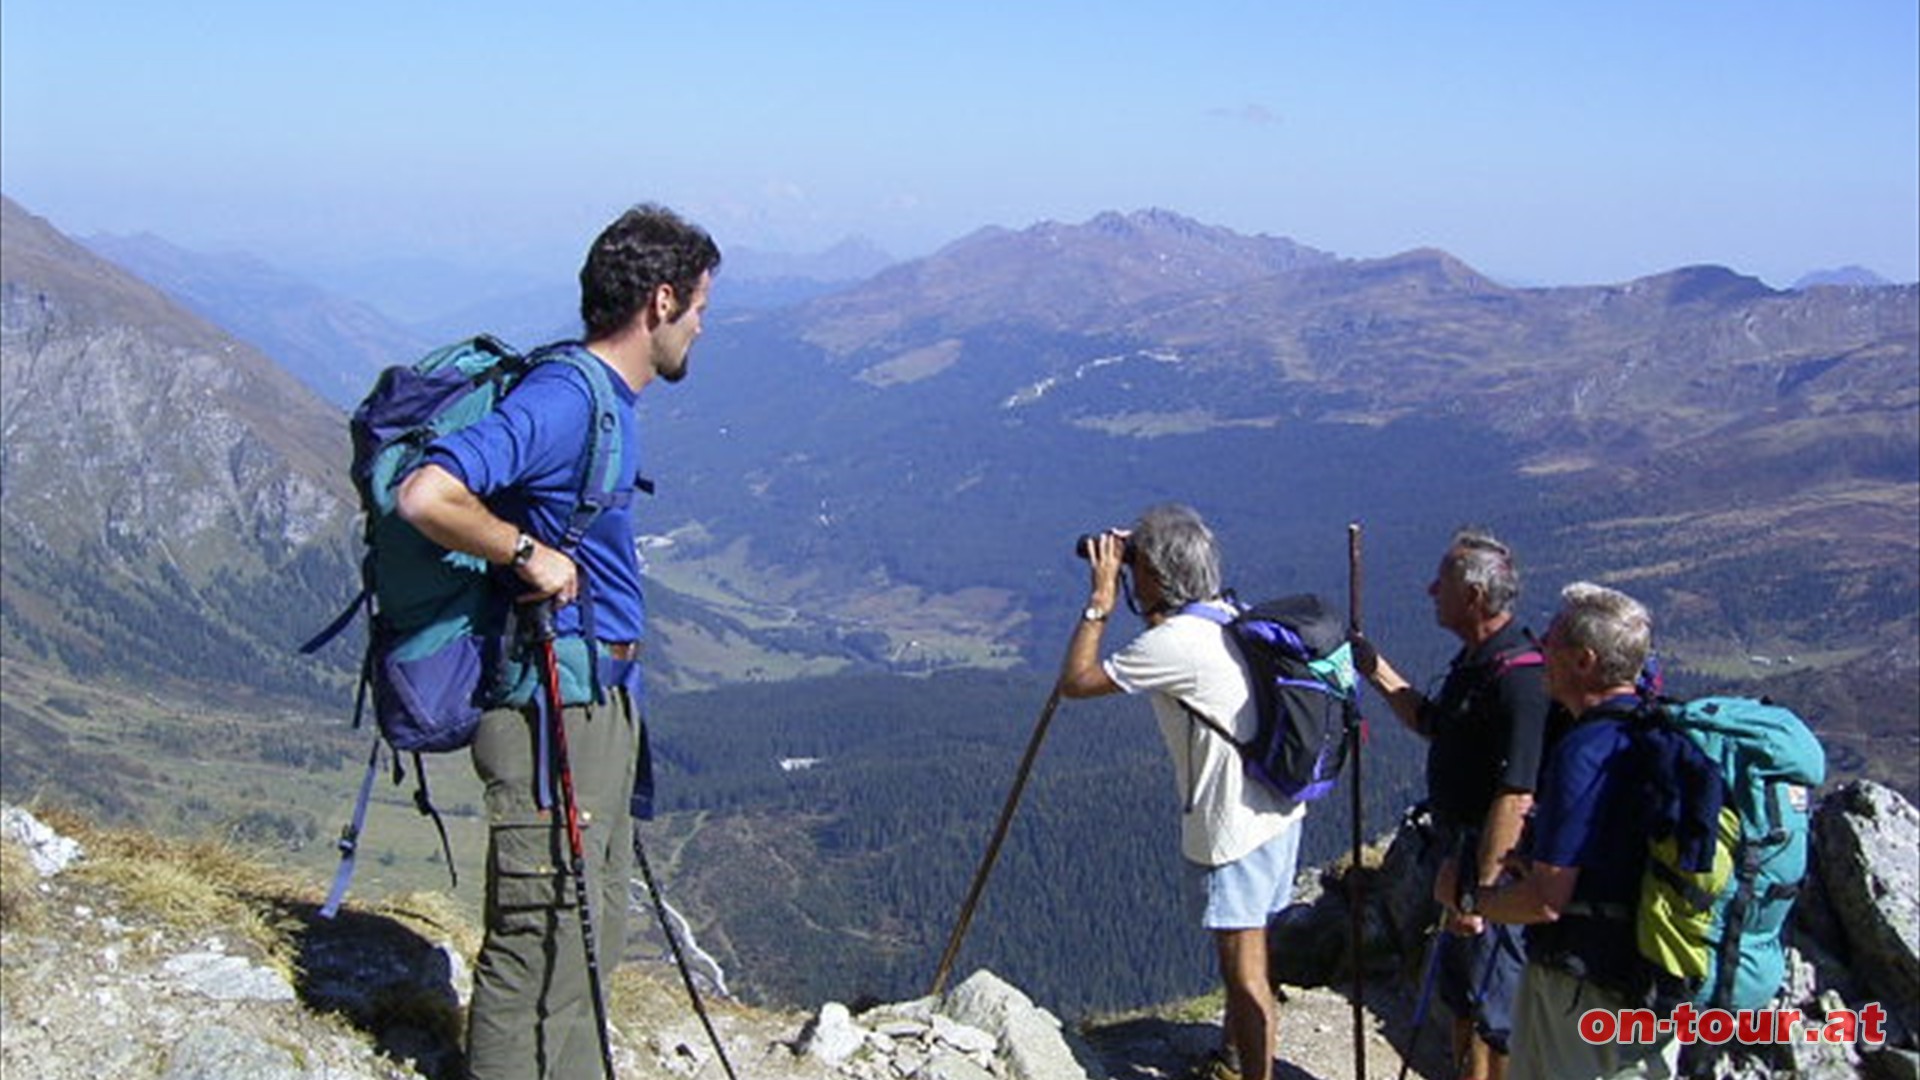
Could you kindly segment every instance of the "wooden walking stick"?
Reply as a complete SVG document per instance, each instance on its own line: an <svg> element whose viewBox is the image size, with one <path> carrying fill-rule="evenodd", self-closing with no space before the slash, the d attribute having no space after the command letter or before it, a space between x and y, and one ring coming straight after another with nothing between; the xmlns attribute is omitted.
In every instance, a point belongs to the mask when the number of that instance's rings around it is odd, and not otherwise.
<svg viewBox="0 0 1920 1080"><path fill-rule="evenodd" d="M1363 836L1361 722L1357 701L1358 684L1357 679L1345 707L1345 732L1352 769L1350 804L1352 824L1352 858L1348 876L1352 969L1352 1011L1354 1075L1358 1080L1367 1076L1364 1019L1364 970L1363 956L1365 887L1361 868ZM1361 525L1356 521L1348 525L1349 613L1349 631L1356 636L1362 632L1362 586Z"/></svg>
<svg viewBox="0 0 1920 1080"><path fill-rule="evenodd" d="M929 994L934 997L942 993L971 920L976 905L982 895L987 878L1009 829L1012 818L1036 757L1061 697L1061 692L1056 684L1034 729L981 863L976 872L934 977Z"/></svg>

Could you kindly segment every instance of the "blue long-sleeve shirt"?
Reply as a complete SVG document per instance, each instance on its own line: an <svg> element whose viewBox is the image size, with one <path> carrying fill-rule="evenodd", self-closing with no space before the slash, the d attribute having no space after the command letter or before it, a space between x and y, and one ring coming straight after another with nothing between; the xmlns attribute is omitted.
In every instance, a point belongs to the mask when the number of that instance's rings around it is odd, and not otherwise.
<svg viewBox="0 0 1920 1080"><path fill-rule="evenodd" d="M498 517L517 524L546 545L559 547L580 495L590 455L589 436L594 413L591 390L584 376L566 363L538 363L490 415L433 443L422 460L445 468L485 502ZM585 578L592 604L595 636L606 641L639 641L645 636L645 612L633 510L624 502L599 514L572 555ZM639 425L634 409L637 393L610 367L606 378L618 400L620 461L616 491L632 492L640 478ZM580 604L559 611L555 629L562 634L583 633ZM562 346L585 352L583 345Z"/></svg>

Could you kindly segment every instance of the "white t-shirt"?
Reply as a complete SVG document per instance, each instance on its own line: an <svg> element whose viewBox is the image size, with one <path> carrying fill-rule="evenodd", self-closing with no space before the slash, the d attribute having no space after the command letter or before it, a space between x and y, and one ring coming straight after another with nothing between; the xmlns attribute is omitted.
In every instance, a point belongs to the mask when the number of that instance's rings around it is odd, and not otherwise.
<svg viewBox="0 0 1920 1080"><path fill-rule="evenodd" d="M1181 821L1181 851L1188 860L1212 867L1237 860L1302 820L1306 806L1286 799L1246 774L1238 751L1205 724L1192 718L1181 705L1183 701L1244 741L1254 736L1258 721L1245 665L1223 627L1199 615L1177 614L1148 629L1102 664L1113 683L1129 694L1152 692L1151 704L1173 761L1183 810Z"/></svg>

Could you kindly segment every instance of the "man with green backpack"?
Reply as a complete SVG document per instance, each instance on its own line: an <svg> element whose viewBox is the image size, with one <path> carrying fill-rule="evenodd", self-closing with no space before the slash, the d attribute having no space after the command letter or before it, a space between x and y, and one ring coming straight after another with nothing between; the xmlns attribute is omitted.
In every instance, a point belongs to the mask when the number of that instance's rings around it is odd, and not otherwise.
<svg viewBox="0 0 1920 1080"><path fill-rule="evenodd" d="M1515 1015L1514 1077L1671 1076L1681 1049L1677 1031L1634 1028L1634 1036L1588 1042L1580 1018L1595 1010L1629 1010L1666 1021L1682 1004L1718 1010L1760 1010L1772 1004L1787 975L1783 933L1807 868L1811 791L1825 780L1825 753L1803 720L1770 700L1721 696L1678 702L1653 696L1642 682L1651 648L1651 621L1644 607L1623 593L1584 582L1568 586L1544 644L1548 690L1577 720L1555 745L1542 769L1522 873L1462 902L1490 920L1528 924L1528 962Z"/></svg>
<svg viewBox="0 0 1920 1080"><path fill-rule="evenodd" d="M1500 923L1527 924L1527 960L1514 1010L1510 1073L1514 1080L1577 1080L1584 1077L1673 1076L1680 1047L1670 1033L1654 1042L1587 1043L1580 1035L1579 1016L1589 1009L1621 1010L1653 1004L1652 974L1637 955L1633 922L1610 913L1634 910L1640 888L1647 840L1637 802L1641 793L1634 763L1644 704L1635 683L1651 653L1651 617L1637 600L1617 591L1581 581L1562 590L1562 605L1543 642L1548 693L1576 719L1543 762L1525 849L1529 860L1523 874L1490 887L1460 892L1460 910ZM1441 888L1453 891L1452 868L1443 866Z"/></svg>
<svg viewBox="0 0 1920 1080"><path fill-rule="evenodd" d="M650 812L639 658L646 627L633 514L624 496L585 506L584 491L629 494L640 485L636 395L656 378L675 383L684 377L721 253L706 232L659 206L638 206L617 219L595 240L580 274L584 339L535 354L569 362L535 363L491 413L434 441L398 488L398 515L436 545L486 561L511 583L524 621L539 624L546 664L523 650L518 670L492 674L493 693L472 740L472 759L483 782L489 822L485 941L476 962L468 1040L469 1074L477 1080L572 1079L602 1076L610 1064L596 951L616 964L622 949L632 863L630 811ZM560 723L549 722L550 701L560 704ZM610 456L597 441L605 437L620 449Z"/></svg>

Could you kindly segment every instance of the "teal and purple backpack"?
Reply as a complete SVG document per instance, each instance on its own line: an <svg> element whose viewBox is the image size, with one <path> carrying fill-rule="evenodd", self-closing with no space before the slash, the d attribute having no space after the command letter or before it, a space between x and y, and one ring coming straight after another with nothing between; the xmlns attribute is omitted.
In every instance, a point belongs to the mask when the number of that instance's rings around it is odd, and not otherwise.
<svg viewBox="0 0 1920 1080"><path fill-rule="evenodd" d="M427 538L397 514L397 488L434 440L487 416L536 364L565 362L582 374L591 392L594 415L582 488L558 548L571 554L600 512L631 500L632 489L621 489L621 424L605 366L571 348L553 347L523 355L493 337L482 335L437 349L413 364L387 368L349 420L353 447L351 474L365 520L361 590L339 617L300 649L310 655L335 638L364 610L370 623L352 723L360 726L370 696L377 732L352 817L339 842L343 860L322 914L335 913L350 879L383 742L392 749L395 782L403 777L400 754L413 754L417 809L434 820L452 874L450 843L427 789L422 754L458 750L469 745L485 708L529 701L538 683L531 664L517 656L511 599L518 582L501 579L506 572L474 556L445 549ZM563 684L573 687L569 700L599 697L594 658L562 650Z"/></svg>

